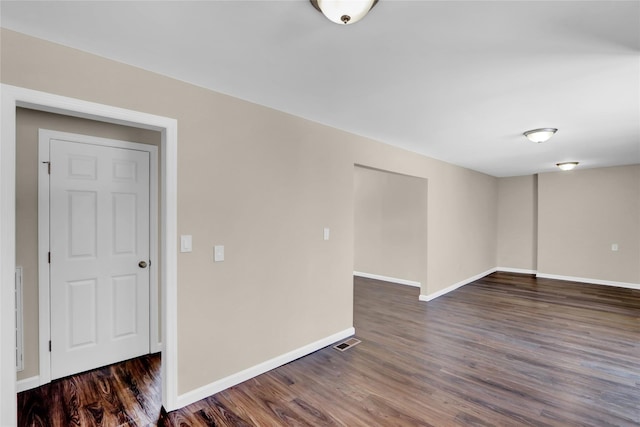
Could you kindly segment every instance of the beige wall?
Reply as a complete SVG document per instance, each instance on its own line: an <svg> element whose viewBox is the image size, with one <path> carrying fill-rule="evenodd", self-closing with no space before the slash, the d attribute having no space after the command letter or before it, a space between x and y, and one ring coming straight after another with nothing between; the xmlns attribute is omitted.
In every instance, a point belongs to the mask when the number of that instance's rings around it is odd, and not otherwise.
<svg viewBox="0 0 640 427"><path fill-rule="evenodd" d="M640 284L640 165L630 166L577 170L567 173L562 172L541 174L538 180L539 201L538 226L538 273ZM619 244L619 251L615 252L610 249L613 243Z"/></svg>
<svg viewBox="0 0 640 427"><path fill-rule="evenodd" d="M178 254L178 390L184 393L353 326L352 284L354 231L353 164L429 179L428 207L427 284L423 283L422 294L432 293L496 266L497 207L497 183L496 179L266 108L92 55L2 29L1 48L1 78L4 83L174 118L178 120L178 234L193 234L193 253ZM212 261L212 247L218 244L226 245L226 260L220 264ZM322 227L331 227L331 240L323 241Z"/></svg>
<svg viewBox="0 0 640 427"><path fill-rule="evenodd" d="M427 180L383 171L355 166L354 171L354 271L419 282L426 284L427 262Z"/></svg>
<svg viewBox="0 0 640 427"><path fill-rule="evenodd" d="M498 230L497 267L535 271L537 266L537 175L502 178L498 179Z"/></svg>
<svg viewBox="0 0 640 427"><path fill-rule="evenodd" d="M38 343L38 216L38 132L40 128L150 144L159 146L161 135L157 132L82 119L19 108L16 114L16 246L16 264L23 267L24 341L24 370L18 373L18 379L27 379L39 373Z"/></svg>

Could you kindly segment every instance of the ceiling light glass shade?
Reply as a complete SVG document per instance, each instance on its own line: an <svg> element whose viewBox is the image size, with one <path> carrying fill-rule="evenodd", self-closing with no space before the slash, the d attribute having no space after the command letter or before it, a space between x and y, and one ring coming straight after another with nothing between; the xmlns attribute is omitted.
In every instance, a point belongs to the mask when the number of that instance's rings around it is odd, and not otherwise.
<svg viewBox="0 0 640 427"><path fill-rule="evenodd" d="M338 24L352 24L362 19L377 2L379 0L310 0L314 7L324 14L331 21Z"/></svg>
<svg viewBox="0 0 640 427"><path fill-rule="evenodd" d="M530 141L538 143L545 142L551 138L557 131L559 129L553 128L543 128L539 129L530 130L523 133Z"/></svg>
<svg viewBox="0 0 640 427"><path fill-rule="evenodd" d="M563 163L558 163L556 164L560 169L564 171L568 171L573 169L580 163L578 162L561 162Z"/></svg>

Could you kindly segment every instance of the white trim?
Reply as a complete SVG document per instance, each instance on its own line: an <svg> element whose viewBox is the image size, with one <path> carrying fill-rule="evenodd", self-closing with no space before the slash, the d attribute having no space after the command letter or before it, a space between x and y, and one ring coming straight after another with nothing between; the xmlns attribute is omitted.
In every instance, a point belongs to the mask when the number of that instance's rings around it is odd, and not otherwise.
<svg viewBox="0 0 640 427"><path fill-rule="evenodd" d="M162 399L165 410L170 411L177 409L178 383L178 321L177 302L178 298L177 285L177 186L178 172L177 168L178 148L177 121L170 118L171 123L167 123L162 134L161 157L161 169L162 187L160 212L161 216L161 242L160 264L162 268L161 290L162 310L161 324L162 336L162 361L161 365L162 385Z"/></svg>
<svg viewBox="0 0 640 427"><path fill-rule="evenodd" d="M48 254L50 246L49 219L50 214L49 209L50 205L49 194L49 179L46 165L42 161L50 159L50 145L40 143L41 131L39 131L38 172L38 286L39 334L38 347L39 361L39 377L43 385L49 383L51 379L50 354L48 350L48 343L50 339L50 312L49 275Z"/></svg>
<svg viewBox="0 0 640 427"><path fill-rule="evenodd" d="M16 371L20 372L24 370L24 317L23 310L24 312L23 295L23 266L17 266L15 270L15 294L16 308L15 312L16 318Z"/></svg>
<svg viewBox="0 0 640 427"><path fill-rule="evenodd" d="M0 258L0 340L5 343L13 341L15 326L13 286L15 266L15 152L16 145L15 132L16 107L23 107L37 110L160 131L162 136L161 149L161 233L162 237L160 254L162 302L162 399L165 410L170 411L176 409L178 367L177 352L177 243L177 121L174 119L8 85L2 84L0 88L1 107L0 162ZM14 345L2 345L0 351L0 426L12 426L17 424L17 412L15 358Z"/></svg>
<svg viewBox="0 0 640 427"><path fill-rule="evenodd" d="M537 273L536 278L544 278L575 282L591 284L600 285L620 287L624 288L640 290L640 284L636 283L620 282L597 279L585 278L570 276L566 276L550 274L542 273Z"/></svg>
<svg viewBox="0 0 640 427"><path fill-rule="evenodd" d="M420 295L419 298L420 301L425 301L427 302L444 295L461 287L467 284L471 283L484 277L497 271L495 267L484 272L464 280L456 283L446 288L429 295Z"/></svg>
<svg viewBox="0 0 640 427"><path fill-rule="evenodd" d="M50 272L48 260L50 228L49 193L50 181L47 169L50 158L50 139L56 139L79 143L149 152L149 257L152 261L149 268L149 353L155 353L159 351L158 342L158 316L158 246L158 147L152 145L51 130L47 129L39 129L38 142L39 146L38 161L39 168L38 173L38 254L39 276L38 283L39 299L39 374L41 385L51 382L51 353L48 348L51 330L50 319Z"/></svg>
<svg viewBox="0 0 640 427"><path fill-rule="evenodd" d="M354 271L353 274L354 276L372 279L384 281L398 284L416 287L422 287L420 282L403 279L396 278L385 276L374 274L367 273Z"/></svg>
<svg viewBox="0 0 640 427"><path fill-rule="evenodd" d="M34 376L20 380L17 381L16 384L17 393L23 392L31 389L39 387L41 385L39 376Z"/></svg>
<svg viewBox="0 0 640 427"><path fill-rule="evenodd" d="M497 267L496 271L523 274L536 274L537 270L522 269L518 268L501 267Z"/></svg>
<svg viewBox="0 0 640 427"><path fill-rule="evenodd" d="M15 116L16 100L10 89L1 84L0 89L1 103L0 118L2 122L0 126L0 272L0 341L5 344L14 342L15 324L14 276L15 272L15 143ZM14 345L0 345L0 426L13 426L17 424L17 408L15 358L15 350Z"/></svg>
<svg viewBox="0 0 640 427"><path fill-rule="evenodd" d="M177 402L179 408L186 406L193 403L262 374L306 355L333 344L338 341L351 336L355 334L355 329L352 327L329 336L317 341L266 361L254 366L188 392L179 396Z"/></svg>

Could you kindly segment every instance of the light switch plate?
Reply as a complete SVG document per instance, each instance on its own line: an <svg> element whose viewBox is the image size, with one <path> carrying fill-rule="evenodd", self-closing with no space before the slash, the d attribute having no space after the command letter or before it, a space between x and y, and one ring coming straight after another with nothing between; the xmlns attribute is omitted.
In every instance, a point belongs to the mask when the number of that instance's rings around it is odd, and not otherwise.
<svg viewBox="0 0 640 427"><path fill-rule="evenodd" d="M214 246L214 260L215 262L219 262L224 261L224 246L222 245L218 245Z"/></svg>
<svg viewBox="0 0 640 427"><path fill-rule="evenodd" d="M192 252L192 236L190 235L181 235L181 242L180 251L184 253L188 252Z"/></svg>
<svg viewBox="0 0 640 427"><path fill-rule="evenodd" d="M326 227L325 227L323 232L323 236L325 241L329 240L330 236L330 228Z"/></svg>

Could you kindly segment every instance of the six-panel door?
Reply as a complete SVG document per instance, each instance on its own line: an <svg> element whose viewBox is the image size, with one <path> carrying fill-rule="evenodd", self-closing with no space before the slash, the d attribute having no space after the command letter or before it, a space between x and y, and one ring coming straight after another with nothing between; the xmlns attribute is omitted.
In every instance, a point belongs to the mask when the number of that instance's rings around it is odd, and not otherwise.
<svg viewBox="0 0 640 427"><path fill-rule="evenodd" d="M51 367L52 379L58 378L149 353L149 189L149 152L51 139L50 144L50 239L51 261L50 267L51 323Z"/></svg>

